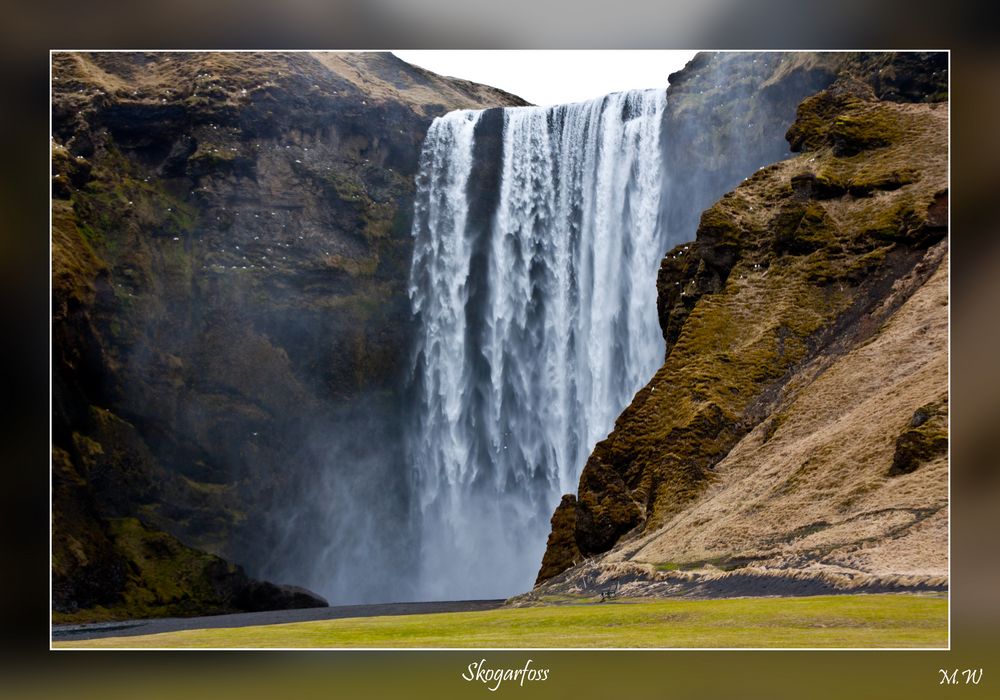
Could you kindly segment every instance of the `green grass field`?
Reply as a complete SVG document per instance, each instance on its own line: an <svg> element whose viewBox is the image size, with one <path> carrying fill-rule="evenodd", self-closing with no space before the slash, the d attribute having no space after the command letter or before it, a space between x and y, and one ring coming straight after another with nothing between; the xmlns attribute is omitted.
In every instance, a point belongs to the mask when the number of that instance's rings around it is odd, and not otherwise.
<svg viewBox="0 0 1000 700"><path fill-rule="evenodd" d="M168 647L172 648L205 647L337 648L356 647L478 648L625 647L865 647L878 648L947 646L947 600L942 596L898 595L850 595L791 598L761 598L595 602L473 612L356 618L238 628L189 630L154 635L54 642L56 648Z"/></svg>

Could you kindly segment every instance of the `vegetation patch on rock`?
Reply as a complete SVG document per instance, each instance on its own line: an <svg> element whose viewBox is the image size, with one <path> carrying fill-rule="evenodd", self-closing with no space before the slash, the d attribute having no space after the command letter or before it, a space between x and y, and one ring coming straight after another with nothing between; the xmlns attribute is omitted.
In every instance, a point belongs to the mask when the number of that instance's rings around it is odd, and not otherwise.
<svg viewBox="0 0 1000 700"><path fill-rule="evenodd" d="M948 421L947 400L925 405L915 411L909 423L908 429L897 438L892 463L888 472L889 476L897 476L911 473L931 460L948 454Z"/></svg>

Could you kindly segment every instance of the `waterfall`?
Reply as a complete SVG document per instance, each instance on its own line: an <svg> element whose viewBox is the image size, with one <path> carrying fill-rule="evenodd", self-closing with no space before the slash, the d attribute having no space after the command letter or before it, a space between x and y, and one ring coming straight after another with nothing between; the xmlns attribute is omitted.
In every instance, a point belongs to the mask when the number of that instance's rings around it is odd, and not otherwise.
<svg viewBox="0 0 1000 700"><path fill-rule="evenodd" d="M551 515L562 494L576 491L579 474L595 444L611 431L615 419L661 364L664 347L657 317L655 280L666 237L657 225L662 176L660 138L665 90L619 92L592 101L569 105L452 112L433 120L422 150L413 225L414 250L409 293L416 327L411 386L415 400L407 444L416 497L415 523L421 547L417 588L426 599L500 597L531 589L544 551Z"/></svg>

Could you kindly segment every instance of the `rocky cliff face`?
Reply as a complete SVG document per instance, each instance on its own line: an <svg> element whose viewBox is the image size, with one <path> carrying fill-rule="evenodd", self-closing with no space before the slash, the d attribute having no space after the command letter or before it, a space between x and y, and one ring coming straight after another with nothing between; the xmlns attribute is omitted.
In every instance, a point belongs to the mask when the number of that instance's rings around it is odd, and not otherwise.
<svg viewBox="0 0 1000 700"><path fill-rule="evenodd" d="M942 53L740 52L735 53L701 52L681 70L669 76L668 103L661 136L665 163L663 227L675 241L693 240L702 211L761 167L789 157L792 149L784 134L794 120L800 101L828 87L842 73L852 75L871 86L876 95L884 99L915 102L944 99L947 92L947 55Z"/></svg>
<svg viewBox="0 0 1000 700"><path fill-rule="evenodd" d="M556 510L536 592L595 590L624 583L623 593L766 593L945 586L947 566L947 105L942 102L940 56L842 56L836 83L803 101L787 134L791 149L802 154L761 169L701 214L696 239L667 253L658 279L658 307L667 347L665 363L594 451L582 473L577 497L568 494Z"/></svg>
<svg viewBox="0 0 1000 700"><path fill-rule="evenodd" d="M350 504L324 501L331 479L340 479L349 499L385 503L368 517L396 517L401 532L408 506L395 429L407 339L411 211L419 148L430 119L450 109L520 104L520 100L501 91L428 73L386 54L59 53L53 56L53 191L54 609L79 616L175 614L255 607L245 600L246 577L217 556L245 564L254 575L283 576L295 571L309 585L309 560L320 563L315 541L303 548L302 535L339 528L359 540L391 527L355 518ZM385 558L410 556L405 537L395 537ZM170 561L186 573L166 588L157 581L171 577ZM329 542L330 558L363 555L351 552ZM294 592L287 604L303 602Z"/></svg>

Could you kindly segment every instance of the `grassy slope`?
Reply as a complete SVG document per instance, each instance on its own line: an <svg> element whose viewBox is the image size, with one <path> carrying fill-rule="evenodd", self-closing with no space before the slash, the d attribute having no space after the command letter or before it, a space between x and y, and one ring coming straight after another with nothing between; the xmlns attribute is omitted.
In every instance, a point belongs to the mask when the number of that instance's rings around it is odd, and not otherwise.
<svg viewBox="0 0 1000 700"><path fill-rule="evenodd" d="M226 629L202 629L162 634L54 643L56 648L99 647L327 647L522 648L569 647L811 647L852 648L941 647L947 645L947 602L943 597L903 595L846 595L797 598L757 598L706 600L627 601L548 606L478 612L360 618Z"/></svg>
<svg viewBox="0 0 1000 700"><path fill-rule="evenodd" d="M794 560L798 568L860 571L880 575L897 574L939 576L947 575L947 455L939 455L908 475L891 476L895 437L904 432L916 407L947 399L948 280L946 260L937 271L868 342L835 359L811 376L807 367L801 389L771 421L763 423L732 450L714 471L720 478L698 500L666 526L624 548L618 557L643 562L686 562L731 556L754 557L779 568Z"/></svg>
<svg viewBox="0 0 1000 700"><path fill-rule="evenodd" d="M942 403L947 394L947 265L891 324L887 316L905 296L898 285L923 255L926 270L934 270L942 250L926 251L944 236L944 226L931 223L931 209L947 189L947 105L882 103L858 88L859 97L832 102L840 112L802 109L796 124L815 149L761 169L703 213L696 241L667 252L658 277L659 311L668 346L666 362L617 419L613 432L596 446L581 474L576 503L567 498L557 511L539 579L550 579L575 564L568 585L579 586L584 560L671 566L709 560L750 560L772 568L799 570L821 558L830 569L882 576L911 575L943 577L947 568L947 460L940 458L903 477L889 475L896 440L924 404ZM858 549L906 535L907 543L887 546L876 556ZM816 191L800 187L814 177ZM564 579L544 592L559 591Z"/></svg>

